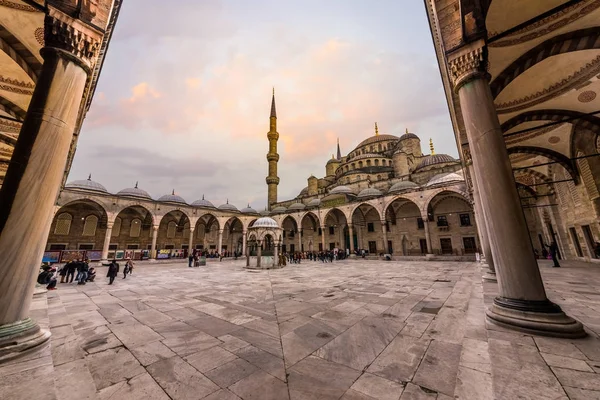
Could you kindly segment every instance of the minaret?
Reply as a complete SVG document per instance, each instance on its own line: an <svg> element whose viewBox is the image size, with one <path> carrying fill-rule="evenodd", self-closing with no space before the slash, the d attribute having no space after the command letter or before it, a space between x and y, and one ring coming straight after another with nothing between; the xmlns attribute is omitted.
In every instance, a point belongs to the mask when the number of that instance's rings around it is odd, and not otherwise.
<svg viewBox="0 0 600 400"><path fill-rule="evenodd" d="M341 153L339 141L339 137L337 140L337 160L340 161L341 161L342 158Z"/></svg>
<svg viewBox="0 0 600 400"><path fill-rule="evenodd" d="M267 155L268 167L268 175L266 179L266 182L268 186L268 207L270 211L273 204L277 202L277 187L280 181L279 177L277 175L277 164L279 160L279 155L277 152L277 142L279 138L279 135L277 131L277 121L274 91L274 87L273 90L270 118L270 129L267 135L269 142L269 151Z"/></svg>
<svg viewBox="0 0 600 400"><path fill-rule="evenodd" d="M431 155L435 155L434 144L433 145L433 141L430 137L430 147Z"/></svg>

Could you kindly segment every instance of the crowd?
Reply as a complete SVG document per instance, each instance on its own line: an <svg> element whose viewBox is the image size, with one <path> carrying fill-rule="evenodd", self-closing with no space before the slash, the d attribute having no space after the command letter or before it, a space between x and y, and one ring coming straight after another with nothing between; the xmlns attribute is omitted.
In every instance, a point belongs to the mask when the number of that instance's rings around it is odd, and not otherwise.
<svg viewBox="0 0 600 400"><path fill-rule="evenodd" d="M41 285L45 285L47 290L57 290L56 286L58 282L58 277L60 277L60 283L71 283L75 282L79 285L84 285L88 282L94 282L97 272L95 268L89 265L90 259L77 259L68 262L61 267L57 268L46 263L43 263L38 274L37 283ZM112 284L120 269L119 265L114 258L108 266L107 276L109 279L109 284ZM123 273L123 280L129 274L133 274L134 264L131 259L127 259Z"/></svg>

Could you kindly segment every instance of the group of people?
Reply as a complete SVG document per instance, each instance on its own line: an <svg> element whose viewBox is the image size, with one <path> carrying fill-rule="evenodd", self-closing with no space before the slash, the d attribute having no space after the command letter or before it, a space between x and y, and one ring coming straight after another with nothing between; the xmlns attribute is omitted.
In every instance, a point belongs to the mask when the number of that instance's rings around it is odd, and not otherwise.
<svg viewBox="0 0 600 400"><path fill-rule="evenodd" d="M339 250L319 251L319 252L314 251L304 252L284 253L279 255L278 266L286 266L288 262L291 264L300 264L304 260L315 261L320 261L323 263L332 262L335 260L342 260L347 258L347 252L341 249Z"/></svg>
<svg viewBox="0 0 600 400"><path fill-rule="evenodd" d="M109 285L112 285L120 270L120 266L116 259L113 259L108 266L107 276L109 279ZM123 271L123 279L126 279L127 275L133 274L134 264L132 260L129 257L126 261Z"/></svg>
<svg viewBox="0 0 600 400"><path fill-rule="evenodd" d="M94 267L90 267L88 259L78 259L67 262L62 268L58 269L52 266L47 263L43 263L39 271L37 282L42 285L46 285L47 290L56 290L57 278L57 273L60 278L60 283L72 283L75 281L79 285L84 285L88 282L93 282L96 276L96 271Z"/></svg>

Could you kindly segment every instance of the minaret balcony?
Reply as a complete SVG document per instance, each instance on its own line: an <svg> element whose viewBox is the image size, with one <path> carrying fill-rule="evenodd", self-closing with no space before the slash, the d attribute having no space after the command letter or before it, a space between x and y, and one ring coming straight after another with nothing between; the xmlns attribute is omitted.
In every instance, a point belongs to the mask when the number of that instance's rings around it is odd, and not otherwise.
<svg viewBox="0 0 600 400"><path fill-rule="evenodd" d="M279 160L279 154L277 153L268 153L266 157L267 157L267 161L271 162L273 161L278 162Z"/></svg>
<svg viewBox="0 0 600 400"><path fill-rule="evenodd" d="M266 183L269 184L273 184L278 185L280 181L280 178L278 177L272 177L270 176L266 178Z"/></svg>

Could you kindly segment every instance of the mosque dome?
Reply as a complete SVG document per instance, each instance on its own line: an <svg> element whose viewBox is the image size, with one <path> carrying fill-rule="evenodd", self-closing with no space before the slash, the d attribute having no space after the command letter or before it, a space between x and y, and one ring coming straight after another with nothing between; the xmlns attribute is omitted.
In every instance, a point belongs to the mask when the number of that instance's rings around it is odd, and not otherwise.
<svg viewBox="0 0 600 400"><path fill-rule="evenodd" d="M319 198L316 198L312 200L307 204L307 207L318 207L320 205L321 201Z"/></svg>
<svg viewBox="0 0 600 400"><path fill-rule="evenodd" d="M306 207L303 203L297 202L298 203L293 203L288 209L288 211L300 211L305 209Z"/></svg>
<svg viewBox="0 0 600 400"><path fill-rule="evenodd" d="M122 190L117 193L118 196L123 196L139 198L143 199L152 200L151 196L144 190L138 188L138 182L136 182L135 187L131 188L127 188Z"/></svg>
<svg viewBox="0 0 600 400"><path fill-rule="evenodd" d="M224 211L236 211L234 212L240 211L234 205L230 204L229 203L227 199L226 203L219 206L218 209Z"/></svg>
<svg viewBox="0 0 600 400"><path fill-rule="evenodd" d="M87 180L77 180L66 184L64 188L71 189L80 189L102 193L108 193L107 189L101 184L91 180L91 173Z"/></svg>
<svg viewBox="0 0 600 400"><path fill-rule="evenodd" d="M375 143L383 141L397 140L400 139L396 136L387 134L384 134L380 135L376 135L368 138L363 141L358 145L355 147L358 148Z"/></svg>
<svg viewBox="0 0 600 400"><path fill-rule="evenodd" d="M438 164L447 163L457 163L458 161L449 155L445 154L433 154L424 157L417 166L415 170L427 167Z"/></svg>
<svg viewBox="0 0 600 400"><path fill-rule="evenodd" d="M282 206L278 206L271 210L271 214L282 213L286 211L287 210L286 208Z"/></svg>
<svg viewBox="0 0 600 400"><path fill-rule="evenodd" d="M308 194L308 186L304 188L303 188L299 194L298 197L300 197L304 196Z"/></svg>
<svg viewBox="0 0 600 400"><path fill-rule="evenodd" d="M270 215L270 211L266 209L263 210L258 213L263 216L268 216Z"/></svg>
<svg viewBox="0 0 600 400"><path fill-rule="evenodd" d="M279 228L279 226L277 222L273 219L269 217L262 217L258 219L257 219L251 227L252 228Z"/></svg>
<svg viewBox="0 0 600 400"><path fill-rule="evenodd" d="M181 197L180 196L175 194L174 189L171 194L167 194L163 196L158 199L159 202L165 202L174 203L187 204L185 200Z"/></svg>
<svg viewBox="0 0 600 400"><path fill-rule="evenodd" d="M354 192L348 187L343 185L339 185L341 186L338 186L329 191L329 194L354 194Z"/></svg>
<svg viewBox="0 0 600 400"><path fill-rule="evenodd" d="M240 209L241 213L248 214L257 214L259 213L248 204L249 205L241 210Z"/></svg>
<svg viewBox="0 0 600 400"><path fill-rule="evenodd" d="M363 190L358 194L358 198L363 198L381 196L382 194L383 193L379 190L374 188L367 188Z"/></svg>
<svg viewBox="0 0 600 400"><path fill-rule="evenodd" d="M332 159L328 160L327 164L336 163L341 163L339 162L341 161L334 158L330 158Z"/></svg>
<svg viewBox="0 0 600 400"><path fill-rule="evenodd" d="M415 183L411 181L400 181L395 184L389 189L388 193L392 193L399 192L404 190L413 189L417 189L419 186Z"/></svg>
<svg viewBox="0 0 600 400"><path fill-rule="evenodd" d="M196 207L215 208L215 207L210 201L206 200L205 199L204 195L203 194L202 199L194 201L191 205Z"/></svg>
<svg viewBox="0 0 600 400"><path fill-rule="evenodd" d="M408 139L415 139L420 140L420 139L416 134L412 133L411 133L407 131L406 133L402 135L399 139L401 141Z"/></svg>
<svg viewBox="0 0 600 400"><path fill-rule="evenodd" d="M460 175L456 173L442 173L444 174L439 174L434 176L426 185L426 187L428 187L440 184L446 184L454 182L464 182L464 178Z"/></svg>

